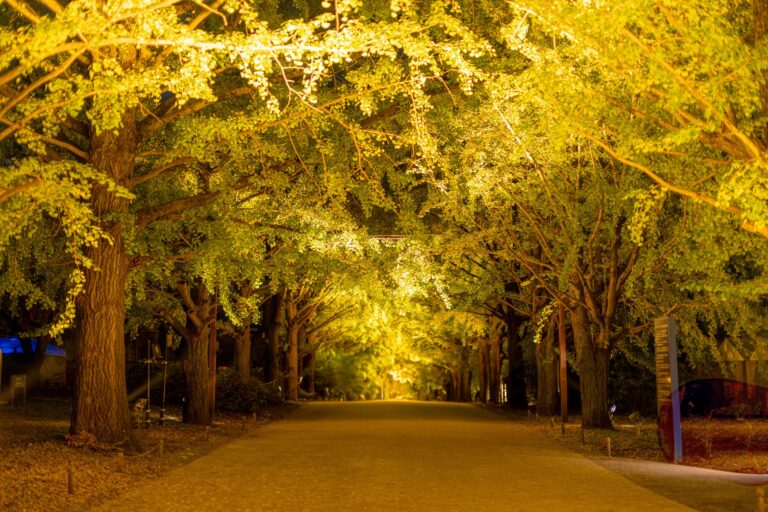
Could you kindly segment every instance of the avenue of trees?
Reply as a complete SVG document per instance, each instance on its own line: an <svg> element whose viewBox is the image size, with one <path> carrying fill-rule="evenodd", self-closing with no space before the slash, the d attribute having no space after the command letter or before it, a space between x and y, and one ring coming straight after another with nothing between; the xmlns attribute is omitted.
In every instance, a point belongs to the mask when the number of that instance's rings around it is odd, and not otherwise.
<svg viewBox="0 0 768 512"><path fill-rule="evenodd" d="M186 422L208 424L212 417L218 338L232 340L234 372L280 386L289 401L335 388L349 398L395 396L490 401L525 409L533 397L541 415L557 413L557 329L566 330L570 373L578 379L582 421L587 427L610 427L609 406L620 379L611 374L615 360L653 374L652 320L664 314L678 318L681 360L689 374L712 365L727 367L718 348L727 340L747 357L765 342L768 272L768 6L765 1L649 0L564 1L404 0L215 0L208 2L9 0L0 5L0 309L5 333L65 346L74 366L72 432L87 432L108 443L132 441L126 383L126 340L143 332L170 332L183 365Z"/></svg>

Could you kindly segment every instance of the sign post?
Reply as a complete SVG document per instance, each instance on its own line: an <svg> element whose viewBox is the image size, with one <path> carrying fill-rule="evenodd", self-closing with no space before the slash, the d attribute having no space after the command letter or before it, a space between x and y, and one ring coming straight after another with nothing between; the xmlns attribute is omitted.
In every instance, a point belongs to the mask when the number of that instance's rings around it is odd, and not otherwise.
<svg viewBox="0 0 768 512"><path fill-rule="evenodd" d="M680 403L676 347L676 323L673 317L668 316L655 319L654 325L656 374L657 386L657 410L662 439L669 438L671 433L673 458L675 463L682 463L682 441Z"/></svg>

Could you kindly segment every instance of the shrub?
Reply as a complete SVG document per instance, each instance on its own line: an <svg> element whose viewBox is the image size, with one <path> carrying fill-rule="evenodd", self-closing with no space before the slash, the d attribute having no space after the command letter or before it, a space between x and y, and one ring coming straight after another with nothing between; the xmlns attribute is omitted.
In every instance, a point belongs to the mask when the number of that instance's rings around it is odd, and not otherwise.
<svg viewBox="0 0 768 512"><path fill-rule="evenodd" d="M240 376L232 369L219 369L217 373L216 394L216 405L217 409L235 412L254 412L266 406L281 402L276 389L257 378L253 377L244 378Z"/></svg>

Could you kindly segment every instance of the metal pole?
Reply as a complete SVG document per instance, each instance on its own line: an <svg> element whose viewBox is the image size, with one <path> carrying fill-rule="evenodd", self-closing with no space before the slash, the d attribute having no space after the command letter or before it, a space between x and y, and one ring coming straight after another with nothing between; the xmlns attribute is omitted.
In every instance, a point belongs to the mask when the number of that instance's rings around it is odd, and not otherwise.
<svg viewBox="0 0 768 512"><path fill-rule="evenodd" d="M147 362L146 360L147 368L147 399L145 419L145 426L149 428L151 421L150 417L151 401L151 341L149 338L147 341Z"/></svg>
<svg viewBox="0 0 768 512"><path fill-rule="evenodd" d="M162 400L162 404L160 414L160 425L164 425L164 420L166 401L166 391L167 375L168 353L168 348L172 341L172 336L169 331L166 336L166 340L164 353L163 364L163 377Z"/></svg>
<svg viewBox="0 0 768 512"><path fill-rule="evenodd" d="M562 297L559 304L558 317L559 353L560 387L561 417L562 421L561 431L565 434L565 425L568 420L568 402L567 379L566 339L565 326L565 312Z"/></svg>

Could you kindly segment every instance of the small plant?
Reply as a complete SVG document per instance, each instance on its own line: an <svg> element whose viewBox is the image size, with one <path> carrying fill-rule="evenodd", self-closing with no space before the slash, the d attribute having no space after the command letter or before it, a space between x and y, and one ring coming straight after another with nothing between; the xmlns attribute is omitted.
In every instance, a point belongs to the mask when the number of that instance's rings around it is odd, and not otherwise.
<svg viewBox="0 0 768 512"><path fill-rule="evenodd" d="M278 397L274 388L255 377L243 378L232 369L224 369L217 372L216 395L216 407L222 410L251 413L259 410L269 404L274 404L280 402L280 398Z"/></svg>

